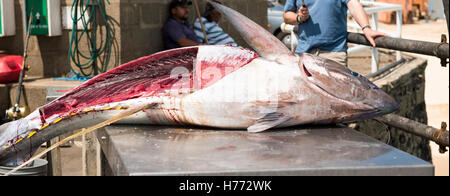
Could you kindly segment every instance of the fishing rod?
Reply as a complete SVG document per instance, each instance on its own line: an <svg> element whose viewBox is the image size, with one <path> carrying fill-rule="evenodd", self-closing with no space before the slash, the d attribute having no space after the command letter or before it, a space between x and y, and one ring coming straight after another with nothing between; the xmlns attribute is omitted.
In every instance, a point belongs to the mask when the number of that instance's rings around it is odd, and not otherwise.
<svg viewBox="0 0 450 196"><path fill-rule="evenodd" d="M203 34L205 41L206 44L209 45L209 43L205 29L199 9L197 0L193 0L193 2L196 12L198 18L203 32Z"/></svg>
<svg viewBox="0 0 450 196"><path fill-rule="evenodd" d="M23 86L23 79L25 75L25 71L29 70L30 68L26 63L28 48L29 40L31 32L31 24L33 19L33 15L34 7L31 8L30 16L28 22L28 28L26 34L26 39L24 51L22 64L22 68L20 72L18 87L16 98L16 102L14 106L6 111L6 115L8 119L15 120L16 120L28 114L29 109L27 106L21 107L19 107L20 99Z"/></svg>

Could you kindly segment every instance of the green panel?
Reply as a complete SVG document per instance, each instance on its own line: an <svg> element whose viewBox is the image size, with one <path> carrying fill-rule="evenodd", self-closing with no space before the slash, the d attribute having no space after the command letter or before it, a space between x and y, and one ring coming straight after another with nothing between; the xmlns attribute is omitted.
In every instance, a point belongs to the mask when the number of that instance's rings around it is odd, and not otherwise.
<svg viewBox="0 0 450 196"><path fill-rule="evenodd" d="M0 1L0 35L2 35L3 34L2 23L3 18L2 13L2 4Z"/></svg>
<svg viewBox="0 0 450 196"><path fill-rule="evenodd" d="M49 31L48 30L48 12L47 1L45 0L26 0L26 13L27 18L26 23L28 29L28 23L32 7L33 9L33 18L31 26L31 30L30 34L33 35L48 35Z"/></svg>

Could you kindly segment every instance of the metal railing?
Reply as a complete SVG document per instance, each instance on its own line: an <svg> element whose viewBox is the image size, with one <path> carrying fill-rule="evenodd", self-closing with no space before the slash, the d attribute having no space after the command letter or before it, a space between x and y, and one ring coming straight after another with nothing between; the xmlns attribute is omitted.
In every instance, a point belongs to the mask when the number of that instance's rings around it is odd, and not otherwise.
<svg viewBox="0 0 450 196"><path fill-rule="evenodd" d="M402 6L397 4L382 3L378 2L370 1L360 1L364 8L364 9L368 16L370 16L372 24L371 25L373 29L383 32L387 34L392 37L401 38L402 34L402 22L403 18L402 11ZM378 13L387 11L396 11L396 32L391 32L379 29L378 20ZM379 53L377 48L367 46L363 45L358 45L348 49L347 53L350 54L359 52L365 50L372 50L372 58L371 73L377 72L379 68ZM361 27L356 23L348 23L347 27L361 31ZM399 61L401 60L401 52L396 50L396 60Z"/></svg>

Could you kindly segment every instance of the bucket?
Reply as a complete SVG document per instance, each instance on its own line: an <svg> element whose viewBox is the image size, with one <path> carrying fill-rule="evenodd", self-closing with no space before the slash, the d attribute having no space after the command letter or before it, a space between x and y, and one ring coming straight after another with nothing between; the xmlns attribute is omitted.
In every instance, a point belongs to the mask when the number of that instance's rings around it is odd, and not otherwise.
<svg viewBox="0 0 450 196"><path fill-rule="evenodd" d="M24 167L16 171L15 173L11 174L11 176L46 176L47 174L47 167L48 161L43 159L37 159L33 161L33 162L30 166L26 167ZM14 169L16 167L0 166L0 176L2 176L6 174L8 172Z"/></svg>

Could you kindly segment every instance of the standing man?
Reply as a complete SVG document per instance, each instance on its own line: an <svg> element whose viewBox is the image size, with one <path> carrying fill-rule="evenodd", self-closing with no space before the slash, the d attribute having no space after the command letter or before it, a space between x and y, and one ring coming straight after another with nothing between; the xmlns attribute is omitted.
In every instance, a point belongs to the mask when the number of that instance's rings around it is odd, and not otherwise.
<svg viewBox="0 0 450 196"><path fill-rule="evenodd" d="M343 65L347 66L347 19L346 14L348 9L355 20L362 28L363 33L375 48L375 43L374 38L380 36L386 36L386 34L373 30L369 24L368 17L358 0L287 0L285 6L284 21L288 24L295 25L299 25L299 39L296 53L309 53L333 60Z"/></svg>
<svg viewBox="0 0 450 196"><path fill-rule="evenodd" d="M188 21L189 13L189 6L192 5L192 2L187 0L172 0L169 5L169 9L170 17L164 25L163 30L163 35L164 45L166 49L172 49L176 48L200 45L200 41L197 37L193 29L190 25Z"/></svg>

